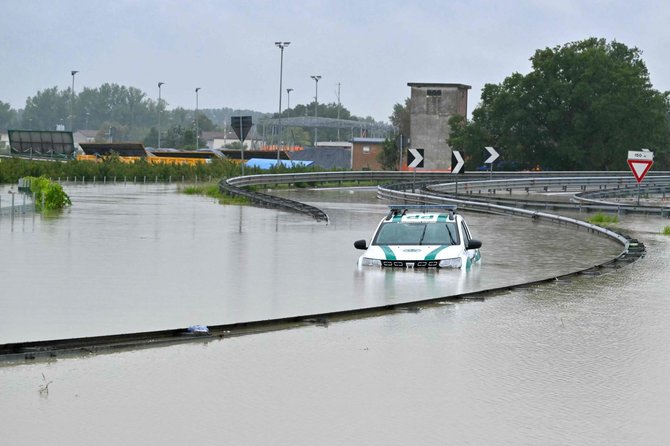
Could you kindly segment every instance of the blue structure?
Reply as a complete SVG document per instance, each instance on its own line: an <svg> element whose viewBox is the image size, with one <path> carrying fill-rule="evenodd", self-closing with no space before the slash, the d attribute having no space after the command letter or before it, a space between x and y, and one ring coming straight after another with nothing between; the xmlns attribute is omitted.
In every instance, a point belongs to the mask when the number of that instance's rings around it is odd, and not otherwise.
<svg viewBox="0 0 670 446"><path fill-rule="evenodd" d="M245 164L249 167L253 167L263 169L268 169L276 167L278 162L277 160L272 159L250 158ZM293 167L307 167L312 165L314 163L311 161L297 160L279 160L279 163L284 167L290 168Z"/></svg>

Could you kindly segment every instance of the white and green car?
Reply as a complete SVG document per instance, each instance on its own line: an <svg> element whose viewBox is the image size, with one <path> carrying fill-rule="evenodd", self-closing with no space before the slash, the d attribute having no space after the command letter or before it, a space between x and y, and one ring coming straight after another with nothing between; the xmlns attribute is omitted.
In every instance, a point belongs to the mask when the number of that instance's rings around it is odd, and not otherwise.
<svg viewBox="0 0 670 446"><path fill-rule="evenodd" d="M472 239L470 231L463 217L456 213L456 206L404 205L392 205L389 214L379 223L369 247L364 239L354 242L354 247L366 251L359 259L358 266L406 268L456 268L467 269L481 260L480 248L482 244L477 240Z"/></svg>

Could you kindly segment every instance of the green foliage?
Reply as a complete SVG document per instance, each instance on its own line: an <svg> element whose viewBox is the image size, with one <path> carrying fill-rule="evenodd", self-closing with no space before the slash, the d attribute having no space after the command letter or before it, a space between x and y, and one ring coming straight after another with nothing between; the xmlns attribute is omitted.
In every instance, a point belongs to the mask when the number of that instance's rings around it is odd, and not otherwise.
<svg viewBox="0 0 670 446"><path fill-rule="evenodd" d="M44 176L38 177L29 177L26 179L30 180L30 188L35 196L35 207L37 211L61 209L72 204L68 195L63 190L61 185L48 179L48 178Z"/></svg>
<svg viewBox="0 0 670 446"><path fill-rule="evenodd" d="M383 145L382 150L377 156L378 160L382 166L386 170L396 170L398 167L398 158L399 152L398 148L394 139L386 138Z"/></svg>
<svg viewBox="0 0 670 446"><path fill-rule="evenodd" d="M190 195L204 195L218 200L220 204L248 205L251 202L245 197L223 195L220 190L218 183L210 183L203 185L190 185L181 189L182 193Z"/></svg>
<svg viewBox="0 0 670 446"><path fill-rule="evenodd" d="M410 112L411 100L410 98L406 98L404 105L397 102L394 106L392 115L389 118L392 124L398 131L402 135L407 138L410 138Z"/></svg>
<svg viewBox="0 0 670 446"><path fill-rule="evenodd" d="M658 168L668 168L670 164L670 133L668 93L662 93L653 89L640 51L617 42L608 43L603 39L590 38L582 41L536 51L532 59L532 71L526 75L515 73L508 77L500 84L486 84L482 92L481 103L473 112L473 120L466 125L461 117L460 125L452 126L451 145L472 155L473 162L479 163L478 154L483 153L483 146L490 145L499 148L507 161L516 161L523 167L529 168L539 164L546 170L624 170L627 151L636 148L648 148L655 151Z"/></svg>
<svg viewBox="0 0 670 446"><path fill-rule="evenodd" d="M588 222L596 225L603 226L619 222L618 215L610 215L601 213L597 213L587 219Z"/></svg>
<svg viewBox="0 0 670 446"><path fill-rule="evenodd" d="M0 130L4 130L14 128L16 124L17 114L16 110L11 108L10 104L0 101Z"/></svg>
<svg viewBox="0 0 670 446"><path fill-rule="evenodd" d="M663 229L662 234L665 235L670 235L670 226L665 226Z"/></svg>

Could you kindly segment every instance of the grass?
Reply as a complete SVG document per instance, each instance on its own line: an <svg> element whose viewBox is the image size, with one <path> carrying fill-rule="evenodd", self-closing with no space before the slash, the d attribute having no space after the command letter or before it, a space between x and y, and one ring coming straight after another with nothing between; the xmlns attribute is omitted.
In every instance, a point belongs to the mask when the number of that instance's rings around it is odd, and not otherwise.
<svg viewBox="0 0 670 446"><path fill-rule="evenodd" d="M600 213L597 213L587 219L588 222L594 224L601 226L605 226L610 224L619 223L618 215L612 215Z"/></svg>
<svg viewBox="0 0 670 446"><path fill-rule="evenodd" d="M209 183L211 184L195 185L186 186L180 189L181 192L188 195L202 195L217 199L220 204L241 205L245 205L249 204L249 200L244 197L232 197L221 193L218 183Z"/></svg>
<svg viewBox="0 0 670 446"><path fill-rule="evenodd" d="M662 231L662 234L665 235L670 235L670 226L665 226Z"/></svg>

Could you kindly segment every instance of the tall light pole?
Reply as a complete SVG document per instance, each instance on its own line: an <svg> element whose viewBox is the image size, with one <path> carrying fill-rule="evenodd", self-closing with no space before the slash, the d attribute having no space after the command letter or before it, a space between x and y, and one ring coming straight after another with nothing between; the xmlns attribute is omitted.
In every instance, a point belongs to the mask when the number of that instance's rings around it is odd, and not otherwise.
<svg viewBox="0 0 670 446"><path fill-rule="evenodd" d="M163 84L164 86L164 82L158 82L159 97L158 102L158 149L162 148L161 147L161 102L162 104L161 97L161 88Z"/></svg>
<svg viewBox="0 0 670 446"><path fill-rule="evenodd" d="M340 98L340 91L341 83L337 82L337 97L338 101L337 118L339 121L340 117L340 111L341 107ZM337 135L338 141L340 141L340 131L339 122L338 124Z"/></svg>
<svg viewBox="0 0 670 446"><path fill-rule="evenodd" d="M282 97L283 65L283 56L284 48L290 45L290 42L275 42L275 44L280 50L280 65L279 88L279 140L277 146L277 165L279 164L280 158L280 148L282 132L281 118L282 110L281 103Z"/></svg>
<svg viewBox="0 0 670 446"><path fill-rule="evenodd" d="M199 144L198 123L198 92L202 88L198 87L195 89L196 99L195 122L195 136L196 144L195 149L198 150L199 148Z"/></svg>
<svg viewBox="0 0 670 446"><path fill-rule="evenodd" d="M314 114L315 118L314 142L314 146L316 149L318 140L317 137L317 130L318 128L316 120L317 116L318 106L318 82L321 78L323 76L319 75L312 75L311 77L315 82L315 110Z"/></svg>
<svg viewBox="0 0 670 446"><path fill-rule="evenodd" d="M73 131L73 111L74 93L74 89L75 75L80 71L73 70L71 71L72 81L71 97L70 104L70 131Z"/></svg>

